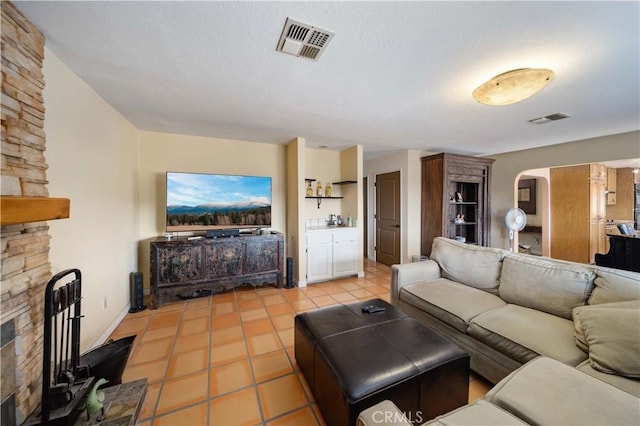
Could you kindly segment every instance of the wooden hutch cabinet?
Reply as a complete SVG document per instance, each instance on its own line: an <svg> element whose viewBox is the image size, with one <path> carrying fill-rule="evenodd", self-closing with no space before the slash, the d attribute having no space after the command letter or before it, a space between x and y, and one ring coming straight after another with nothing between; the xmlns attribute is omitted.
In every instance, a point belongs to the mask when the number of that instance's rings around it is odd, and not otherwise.
<svg viewBox="0 0 640 426"><path fill-rule="evenodd" d="M444 153L422 158L421 237L421 254L430 256L433 238L440 236L463 239L466 243L486 246L490 244L490 198L489 194L491 169L494 159L474 157Z"/></svg>
<svg viewBox="0 0 640 426"><path fill-rule="evenodd" d="M152 308L156 308L162 304L180 300L199 291L209 291L214 294L245 284L253 285L274 284L279 288L283 286L284 248L283 234L278 233L259 235L242 235L238 237L189 239L185 238L171 239L159 238L151 242L150 251L151 259L151 300Z"/></svg>

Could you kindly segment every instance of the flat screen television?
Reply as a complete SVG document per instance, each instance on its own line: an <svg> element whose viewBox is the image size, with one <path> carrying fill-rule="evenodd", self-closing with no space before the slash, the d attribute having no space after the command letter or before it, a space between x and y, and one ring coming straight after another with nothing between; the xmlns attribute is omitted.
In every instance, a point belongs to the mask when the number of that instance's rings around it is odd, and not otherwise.
<svg viewBox="0 0 640 426"><path fill-rule="evenodd" d="M271 226L271 214L272 184L271 177L238 175L193 173L166 172L166 232L197 231L212 229L245 228L259 228Z"/></svg>

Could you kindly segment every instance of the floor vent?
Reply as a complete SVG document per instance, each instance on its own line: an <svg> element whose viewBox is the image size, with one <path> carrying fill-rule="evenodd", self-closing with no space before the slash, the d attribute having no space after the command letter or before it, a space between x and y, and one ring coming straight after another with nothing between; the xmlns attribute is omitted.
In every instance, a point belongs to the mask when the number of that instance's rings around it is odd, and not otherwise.
<svg viewBox="0 0 640 426"><path fill-rule="evenodd" d="M550 122L559 120L567 118L570 118L570 116L566 114L562 113L556 113L548 115L529 120L527 121L533 124L545 124Z"/></svg>
<svg viewBox="0 0 640 426"><path fill-rule="evenodd" d="M287 54L316 61L324 51L333 37L335 33L331 31L320 28L288 18L287 17L276 50Z"/></svg>

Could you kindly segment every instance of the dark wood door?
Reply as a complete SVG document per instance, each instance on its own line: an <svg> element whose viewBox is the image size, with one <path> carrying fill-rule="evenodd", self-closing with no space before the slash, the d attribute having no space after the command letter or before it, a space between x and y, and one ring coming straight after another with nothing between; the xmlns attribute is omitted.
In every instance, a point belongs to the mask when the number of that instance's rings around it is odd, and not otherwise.
<svg viewBox="0 0 640 426"><path fill-rule="evenodd" d="M387 265L400 264L400 258L400 171L376 175L376 261Z"/></svg>

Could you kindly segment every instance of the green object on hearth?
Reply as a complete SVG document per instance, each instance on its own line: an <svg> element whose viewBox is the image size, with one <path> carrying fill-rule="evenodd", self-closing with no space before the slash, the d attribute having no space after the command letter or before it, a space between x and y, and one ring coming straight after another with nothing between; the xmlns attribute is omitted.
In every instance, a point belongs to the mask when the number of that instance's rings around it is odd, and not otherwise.
<svg viewBox="0 0 640 426"><path fill-rule="evenodd" d="M101 412L99 420L104 417L104 403L105 396L104 392L98 392L98 388L102 385L108 383L108 380L101 378L97 380L87 397L86 404L87 416L87 420L89 420L90 416L96 413Z"/></svg>

